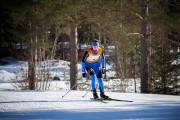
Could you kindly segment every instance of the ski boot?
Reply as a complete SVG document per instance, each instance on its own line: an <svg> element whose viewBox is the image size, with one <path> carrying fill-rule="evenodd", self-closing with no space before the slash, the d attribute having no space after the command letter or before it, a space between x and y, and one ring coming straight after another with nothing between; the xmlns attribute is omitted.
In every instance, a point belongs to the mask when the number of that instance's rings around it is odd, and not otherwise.
<svg viewBox="0 0 180 120"><path fill-rule="evenodd" d="M103 93L100 93L101 98L105 100L108 100L109 98L109 96L107 96Z"/></svg>
<svg viewBox="0 0 180 120"><path fill-rule="evenodd" d="M95 99L99 99L98 95L96 91L96 90L97 89L93 90L93 98Z"/></svg>
<svg viewBox="0 0 180 120"><path fill-rule="evenodd" d="M101 99L108 100L109 98L109 96L107 96L103 93L105 92L102 92L100 85L99 87L100 91L100 95Z"/></svg>

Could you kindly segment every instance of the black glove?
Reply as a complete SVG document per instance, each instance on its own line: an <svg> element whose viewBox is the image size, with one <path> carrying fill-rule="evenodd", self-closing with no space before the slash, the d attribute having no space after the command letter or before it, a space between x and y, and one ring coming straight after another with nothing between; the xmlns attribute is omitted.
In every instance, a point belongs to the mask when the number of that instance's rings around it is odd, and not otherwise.
<svg viewBox="0 0 180 120"><path fill-rule="evenodd" d="M86 73L82 73L82 77L85 78L86 78Z"/></svg>
<svg viewBox="0 0 180 120"><path fill-rule="evenodd" d="M102 68L102 74L105 74L105 68Z"/></svg>

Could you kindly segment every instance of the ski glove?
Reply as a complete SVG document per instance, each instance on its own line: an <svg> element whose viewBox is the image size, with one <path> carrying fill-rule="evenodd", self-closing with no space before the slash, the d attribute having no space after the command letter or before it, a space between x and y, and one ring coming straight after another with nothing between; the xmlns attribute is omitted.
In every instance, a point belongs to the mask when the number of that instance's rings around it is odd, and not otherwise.
<svg viewBox="0 0 180 120"><path fill-rule="evenodd" d="M86 73L82 73L82 77L85 78L86 78Z"/></svg>
<svg viewBox="0 0 180 120"><path fill-rule="evenodd" d="M102 68L102 74L105 74L105 68Z"/></svg>

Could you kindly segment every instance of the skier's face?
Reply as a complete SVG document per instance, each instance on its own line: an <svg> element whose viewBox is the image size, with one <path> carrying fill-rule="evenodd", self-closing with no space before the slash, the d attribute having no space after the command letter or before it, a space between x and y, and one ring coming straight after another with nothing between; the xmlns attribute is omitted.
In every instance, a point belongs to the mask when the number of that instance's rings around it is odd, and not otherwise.
<svg viewBox="0 0 180 120"><path fill-rule="evenodd" d="M92 46L92 47L94 51L98 51L98 46Z"/></svg>

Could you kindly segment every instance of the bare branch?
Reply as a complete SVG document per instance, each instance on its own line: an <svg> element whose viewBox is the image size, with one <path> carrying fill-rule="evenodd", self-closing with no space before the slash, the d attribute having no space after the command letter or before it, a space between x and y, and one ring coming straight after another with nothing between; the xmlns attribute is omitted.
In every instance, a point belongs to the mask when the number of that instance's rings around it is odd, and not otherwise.
<svg viewBox="0 0 180 120"><path fill-rule="evenodd" d="M147 3L148 4L153 1L155 0L148 0Z"/></svg>
<svg viewBox="0 0 180 120"><path fill-rule="evenodd" d="M140 33L129 33L126 35L130 36L128 35L138 35L142 37L145 37Z"/></svg>
<svg viewBox="0 0 180 120"><path fill-rule="evenodd" d="M136 16L140 19L143 20L143 18L140 14L136 13L135 14L132 10L131 12L132 14Z"/></svg>

